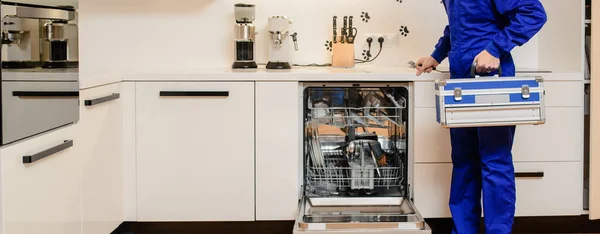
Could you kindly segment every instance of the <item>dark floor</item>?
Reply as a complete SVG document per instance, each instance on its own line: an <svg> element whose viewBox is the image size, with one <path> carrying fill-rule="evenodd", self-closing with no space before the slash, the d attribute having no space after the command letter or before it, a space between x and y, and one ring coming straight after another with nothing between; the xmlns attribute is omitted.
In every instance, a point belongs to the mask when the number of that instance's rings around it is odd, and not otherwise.
<svg viewBox="0 0 600 234"><path fill-rule="evenodd" d="M111 234L196 234L200 233L215 234L236 234L240 233L249 234L291 234L294 223L293 221L283 221L279 222L255 222L211 223L182 222L172 223L125 223ZM542 233L546 234L551 233L600 233L600 221L590 221L587 216L578 216L576 217L556 217L534 218L516 218L514 226L514 233ZM431 227L433 234L443 234L451 232L452 222L450 219L431 219L426 221Z"/></svg>

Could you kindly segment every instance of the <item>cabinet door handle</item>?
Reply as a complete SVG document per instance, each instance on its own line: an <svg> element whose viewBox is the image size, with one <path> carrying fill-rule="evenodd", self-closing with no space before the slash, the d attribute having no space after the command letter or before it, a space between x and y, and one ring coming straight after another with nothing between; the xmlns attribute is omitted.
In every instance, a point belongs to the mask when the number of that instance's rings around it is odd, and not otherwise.
<svg viewBox="0 0 600 234"><path fill-rule="evenodd" d="M73 140L67 140L65 141L59 145L55 146L51 148L35 154L33 155L23 156L23 162L24 164L28 164L33 163L47 157L72 147L73 145Z"/></svg>
<svg viewBox="0 0 600 234"><path fill-rule="evenodd" d="M160 91L160 96L165 97L228 97L229 95L229 91Z"/></svg>
<svg viewBox="0 0 600 234"><path fill-rule="evenodd" d="M21 97L79 97L79 92L77 91L14 91L12 96Z"/></svg>
<svg viewBox="0 0 600 234"><path fill-rule="evenodd" d="M543 178L544 176L544 172L517 172L516 174L515 172L515 177L518 178Z"/></svg>
<svg viewBox="0 0 600 234"><path fill-rule="evenodd" d="M111 95L95 99L89 100L85 100L84 103L85 106L94 106L103 103L115 100L120 98L120 94L118 93L113 93Z"/></svg>

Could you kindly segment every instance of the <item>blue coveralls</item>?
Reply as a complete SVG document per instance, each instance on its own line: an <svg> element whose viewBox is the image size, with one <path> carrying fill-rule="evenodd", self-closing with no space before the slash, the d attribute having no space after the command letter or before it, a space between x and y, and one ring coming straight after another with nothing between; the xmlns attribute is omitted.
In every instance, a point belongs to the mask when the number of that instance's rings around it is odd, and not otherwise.
<svg viewBox="0 0 600 234"><path fill-rule="evenodd" d="M481 194L483 190L484 221L487 234L504 233L511 233L514 217L516 196L514 170L511 153L516 126L491 127L456 129L451 130L451 137L453 170L449 204L454 223L453 233L467 234L478 232L481 213ZM522 45L531 39L542 27L546 21L546 13L539 0L443 0L449 23L431 56L439 62L449 57L451 78L470 78L470 68L476 56L485 49L491 54L501 60L502 76L515 76L515 66L510 52L514 47Z"/></svg>

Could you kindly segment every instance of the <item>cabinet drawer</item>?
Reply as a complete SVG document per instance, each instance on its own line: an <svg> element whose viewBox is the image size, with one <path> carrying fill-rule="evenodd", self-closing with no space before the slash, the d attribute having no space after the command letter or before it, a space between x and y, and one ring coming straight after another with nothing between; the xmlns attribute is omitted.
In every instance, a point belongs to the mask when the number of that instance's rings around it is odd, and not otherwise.
<svg viewBox="0 0 600 234"><path fill-rule="evenodd" d="M552 163L515 163L515 171L520 176L526 177L516 177L517 189L516 216L546 216L579 215L583 207L582 195L583 191L582 182L582 166L580 162L554 162ZM451 217L448 204L452 172L452 164L448 163L438 164L415 164L415 182L414 191L415 203L424 217L429 218ZM539 177L540 172L544 177Z"/></svg>
<svg viewBox="0 0 600 234"><path fill-rule="evenodd" d="M26 234L33 233L66 234L76 234L81 232L81 155L77 152L80 141L78 134L77 126L70 126L28 140L5 148L0 151L2 163L2 189L4 228L4 233ZM23 156L32 156L30 163L24 163Z"/></svg>
<svg viewBox="0 0 600 234"><path fill-rule="evenodd" d="M254 82L237 82L229 83L184 82L186 83L138 83L136 90L137 172L137 217L139 221L254 221L254 165Z"/></svg>
<svg viewBox="0 0 600 234"><path fill-rule="evenodd" d="M581 81L545 81L544 86L546 92L545 96L546 100L545 107L578 107L583 105L583 98L584 88ZM435 108L435 86L434 82L414 82L415 96L414 105L418 108Z"/></svg>
<svg viewBox="0 0 600 234"><path fill-rule="evenodd" d="M581 161L583 152L583 111L582 107L548 107L546 111L547 122L543 125L525 125L517 127L513 148L513 160L517 162L540 162L563 161ZM434 162L451 162L451 150L449 130L441 128L435 120L435 108L414 108L415 119L414 123L416 128L415 135L415 159L417 163Z"/></svg>

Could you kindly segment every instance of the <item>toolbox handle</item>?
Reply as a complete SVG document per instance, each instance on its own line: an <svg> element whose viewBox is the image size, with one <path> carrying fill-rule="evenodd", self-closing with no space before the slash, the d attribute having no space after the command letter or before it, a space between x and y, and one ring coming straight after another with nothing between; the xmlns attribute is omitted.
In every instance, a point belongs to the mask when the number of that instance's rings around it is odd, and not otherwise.
<svg viewBox="0 0 600 234"><path fill-rule="evenodd" d="M471 66L471 77L476 78L480 77L477 74L476 76L476 71L477 63L478 62L474 61ZM502 69L500 65L498 68L498 74L494 76L497 77L502 76Z"/></svg>

